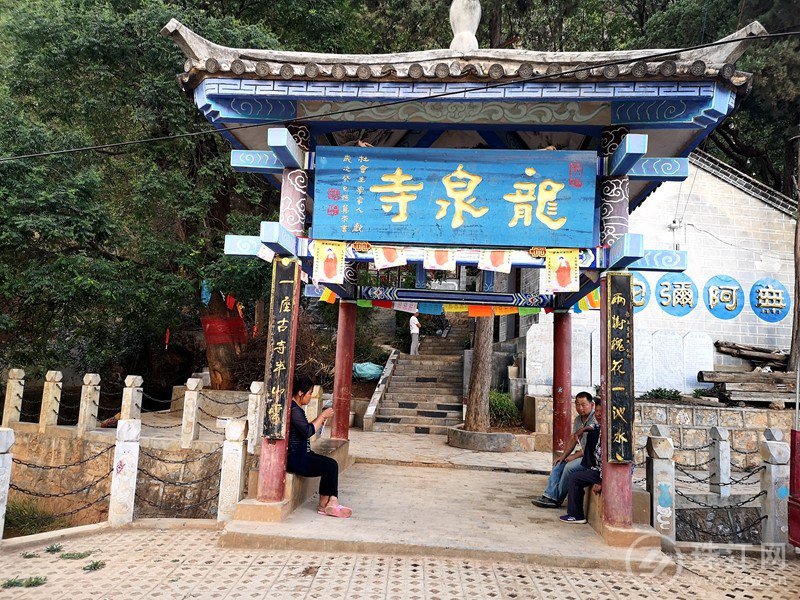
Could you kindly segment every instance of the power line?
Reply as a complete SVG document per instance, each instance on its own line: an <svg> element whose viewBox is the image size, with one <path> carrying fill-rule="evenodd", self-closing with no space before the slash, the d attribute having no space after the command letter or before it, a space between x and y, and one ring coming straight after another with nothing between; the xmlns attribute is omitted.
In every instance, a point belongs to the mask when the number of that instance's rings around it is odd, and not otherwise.
<svg viewBox="0 0 800 600"><path fill-rule="evenodd" d="M745 40L762 40L800 36L800 31L793 31L771 34L751 35L730 40L723 40L631 58L607 62L589 66L580 67L554 74L542 74L530 77L489 84L469 89L438 93L427 96L424 100L429 100L484 91L514 84L535 82L544 79L580 73L596 69L675 56L681 53L733 43L740 43ZM97 145L12 156L0 157L0 163L50 156L102 150L142 144L157 143L173 140L222 133L217 128L212 128L199 131ZM373 105L351 108L304 116L301 121L316 120L338 115L349 114L362 111L395 106L418 101L418 98L407 98ZM228 132L268 125L285 125L296 123L298 119L270 119L259 123L226 127L224 132Z"/></svg>

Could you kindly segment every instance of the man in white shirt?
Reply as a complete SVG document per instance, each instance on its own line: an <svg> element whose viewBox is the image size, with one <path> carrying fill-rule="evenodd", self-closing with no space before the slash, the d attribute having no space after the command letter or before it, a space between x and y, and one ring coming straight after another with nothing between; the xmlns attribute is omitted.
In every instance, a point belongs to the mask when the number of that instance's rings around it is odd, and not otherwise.
<svg viewBox="0 0 800 600"><path fill-rule="evenodd" d="M411 342L410 355L419 355L418 347L419 349L419 336L420 324L418 318L419 313L415 312L411 317L409 322L411 338Z"/></svg>

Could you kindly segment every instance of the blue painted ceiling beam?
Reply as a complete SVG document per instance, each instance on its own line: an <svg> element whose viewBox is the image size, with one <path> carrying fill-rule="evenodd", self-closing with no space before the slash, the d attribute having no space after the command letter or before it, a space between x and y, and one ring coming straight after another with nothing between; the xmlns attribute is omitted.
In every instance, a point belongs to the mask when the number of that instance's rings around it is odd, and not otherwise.
<svg viewBox="0 0 800 600"><path fill-rule="evenodd" d="M304 169L308 167L308 158L307 153L300 148L287 128L270 128L267 133L267 143L271 150L283 166L287 168Z"/></svg>
<svg viewBox="0 0 800 600"><path fill-rule="evenodd" d="M648 136L645 134L638 134L628 133L623 139L612 156L607 159L607 167L605 170L606 176L621 176L627 174L636 162L647 153L648 145Z"/></svg>

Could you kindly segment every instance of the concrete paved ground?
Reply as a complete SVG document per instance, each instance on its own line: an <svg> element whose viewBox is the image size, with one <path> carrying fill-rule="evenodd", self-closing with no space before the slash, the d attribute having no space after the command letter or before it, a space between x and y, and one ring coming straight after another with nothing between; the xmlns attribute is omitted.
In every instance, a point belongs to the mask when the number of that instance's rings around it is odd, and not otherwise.
<svg viewBox="0 0 800 600"><path fill-rule="evenodd" d="M571 564L580 566L625 569L627 549L608 547L589 525L568 525L557 520L566 510L536 508L529 502L532 497L540 495L546 484L546 476L490 471L366 464L357 463L340 475L340 500L355 510L352 519L339 519L317 515L317 495L280 523L233 522L225 528L225 544L290 549L427 554L431 555L535 561L547 565Z"/></svg>
<svg viewBox="0 0 800 600"><path fill-rule="evenodd" d="M357 462L367 463L473 469L480 470L494 469L517 473L549 473L552 465L551 454L546 452L511 452L503 453L481 452L459 449L447 445L447 435L405 434L378 432L367 432L357 429L351 429L349 433L351 442L350 452Z"/></svg>
<svg viewBox="0 0 800 600"><path fill-rule="evenodd" d="M764 563L757 558L686 555L681 559L682 570L674 576L603 571L486 560L323 552L230 549L219 547L219 531L188 529L174 530L136 529L101 533L62 542L64 552L92 551L91 555L81 560L66 560L44 552L44 544L25 549L39 556L23 559L20 550L0 550L0 583L11 577L48 577L42 587L0 589L0 599L128 600L138 598L169 599L304 599L435 600L516 598L521 599L676 599L680 600L765 598L796 600L800 591L800 570L797 563ZM92 561L104 561L105 567L88 573L82 569Z"/></svg>

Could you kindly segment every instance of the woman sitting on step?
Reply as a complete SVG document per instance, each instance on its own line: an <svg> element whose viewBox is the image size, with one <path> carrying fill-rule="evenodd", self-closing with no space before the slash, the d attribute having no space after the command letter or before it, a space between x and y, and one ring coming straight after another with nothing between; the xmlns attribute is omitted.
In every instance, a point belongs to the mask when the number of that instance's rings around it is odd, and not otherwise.
<svg viewBox="0 0 800 600"><path fill-rule="evenodd" d="M338 463L332 458L313 453L310 448L310 439L334 413L333 408L325 408L313 422L309 423L303 408L310 402L314 383L307 377L299 376L294 379L288 447L287 471L305 477L320 477L318 514L346 518L351 516L352 510L340 504L338 498Z"/></svg>

